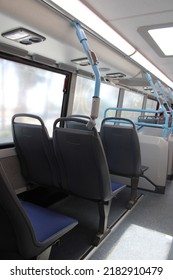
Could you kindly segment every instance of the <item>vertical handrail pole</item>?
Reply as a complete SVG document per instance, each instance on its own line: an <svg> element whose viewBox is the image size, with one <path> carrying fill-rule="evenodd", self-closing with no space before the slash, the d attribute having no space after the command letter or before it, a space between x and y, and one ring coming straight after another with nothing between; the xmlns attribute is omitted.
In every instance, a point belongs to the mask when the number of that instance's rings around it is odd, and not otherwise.
<svg viewBox="0 0 173 280"><path fill-rule="evenodd" d="M157 83L159 87L161 93L164 98L164 99L169 110L171 115L172 118L173 116L173 111L170 105L169 106L169 101L167 96L164 90L161 82L159 81L161 80L157 80ZM167 111L165 116L164 114L166 122L164 122L168 124L169 120L169 115L168 117ZM171 128L171 134L173 130L173 121L172 119Z"/></svg>
<svg viewBox="0 0 173 280"><path fill-rule="evenodd" d="M147 71L145 72L146 78L152 88L157 99L163 111L165 117L166 116L168 118L167 116L166 109L162 103L162 101L153 82L150 74ZM166 138L168 137L168 125L165 125L164 129L163 130L163 137ZM168 119L165 120L168 122Z"/></svg>
<svg viewBox="0 0 173 280"><path fill-rule="evenodd" d="M171 89L168 87L167 87L169 95L171 99L171 100L173 104L173 95ZM171 107L172 117L172 121L171 125L172 129L171 132L173 135L173 110L171 106L169 107Z"/></svg>
<svg viewBox="0 0 173 280"><path fill-rule="evenodd" d="M95 84L94 95L92 98L92 104L90 120L87 125L88 127L88 128L92 129L93 126L95 126L95 120L98 116L99 111L100 97L99 98L100 93L101 77L100 72L97 66L98 62L97 58L94 52L90 50L87 40L87 38L84 31L81 27L81 26L78 21L73 21L73 23L76 29L77 36L84 49L84 50L91 65L94 73L95 75Z"/></svg>

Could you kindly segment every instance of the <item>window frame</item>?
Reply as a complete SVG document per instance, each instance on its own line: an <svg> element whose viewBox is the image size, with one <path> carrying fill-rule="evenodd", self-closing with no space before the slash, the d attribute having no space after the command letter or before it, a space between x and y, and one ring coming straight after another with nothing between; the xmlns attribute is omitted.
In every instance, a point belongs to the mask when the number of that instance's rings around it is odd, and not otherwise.
<svg viewBox="0 0 173 280"><path fill-rule="evenodd" d="M1 52L0 53L0 59L5 59L5 60L18 63L22 65L26 65L40 69L41 69L55 73L64 75L64 79L66 76L66 83L64 83L63 94L62 105L60 115L62 117L66 116L67 112L68 104L69 100L70 88L72 76L72 73L69 71L61 69L59 69L55 67L47 65L28 59ZM0 149L6 148L10 148L14 146L13 140L8 142L0 143Z"/></svg>

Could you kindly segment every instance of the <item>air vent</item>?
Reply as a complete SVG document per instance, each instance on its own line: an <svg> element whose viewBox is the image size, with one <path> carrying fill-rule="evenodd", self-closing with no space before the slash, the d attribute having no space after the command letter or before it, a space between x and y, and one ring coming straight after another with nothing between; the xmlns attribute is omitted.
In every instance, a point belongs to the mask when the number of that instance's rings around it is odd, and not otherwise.
<svg viewBox="0 0 173 280"><path fill-rule="evenodd" d="M31 45L31 44L43 42L46 38L34 32L24 28L21 27L19 28L2 33L1 35L6 38L20 43L26 45Z"/></svg>

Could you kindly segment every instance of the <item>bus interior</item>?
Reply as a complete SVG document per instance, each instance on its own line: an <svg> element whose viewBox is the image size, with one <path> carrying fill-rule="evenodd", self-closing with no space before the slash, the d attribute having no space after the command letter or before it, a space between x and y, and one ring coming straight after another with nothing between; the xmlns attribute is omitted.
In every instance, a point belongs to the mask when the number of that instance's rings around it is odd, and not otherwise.
<svg viewBox="0 0 173 280"><path fill-rule="evenodd" d="M0 195L0 214L2 227L0 233L0 260L40 259L59 260L173 260L173 182L173 53L164 53L150 35L150 30L173 29L173 2L169 0L162 1L148 0L144 1L82 0L0 0Z"/></svg>

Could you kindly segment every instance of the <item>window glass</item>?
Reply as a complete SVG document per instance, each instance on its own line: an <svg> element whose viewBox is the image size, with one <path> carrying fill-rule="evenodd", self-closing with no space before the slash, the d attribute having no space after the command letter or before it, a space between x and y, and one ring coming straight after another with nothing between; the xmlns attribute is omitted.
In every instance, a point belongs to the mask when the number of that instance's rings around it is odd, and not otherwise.
<svg viewBox="0 0 173 280"><path fill-rule="evenodd" d="M157 105L157 101L155 100L154 100L147 98L146 106L146 110L156 110ZM152 113L145 113L147 114L151 114L152 116Z"/></svg>
<svg viewBox="0 0 173 280"><path fill-rule="evenodd" d="M78 76L77 79L73 109L72 113L74 114L78 114L90 116L91 112L92 100L92 98L94 94L95 81ZM104 112L106 108L111 107L116 107L117 105L118 95L119 89L107 84L102 83L101 85L100 92L100 102L99 113L98 117L96 121L96 126L99 131L101 122L104 117ZM115 111L114 113L113 117L114 115L115 117Z"/></svg>
<svg viewBox="0 0 173 280"><path fill-rule="evenodd" d="M143 99L144 98L143 95L129 91L125 91L124 96L123 104L123 108L138 109L142 109ZM122 111L121 116L122 117L129 119L135 122L139 121L138 120L138 116L142 115L141 114L141 112L126 111Z"/></svg>
<svg viewBox="0 0 173 280"><path fill-rule="evenodd" d="M63 97L63 90L64 80L65 76L61 74L30 66L10 61L4 59L0 59L0 129L0 143L10 142L12 141L11 124L11 119L14 114L19 113L28 113L35 114L41 117L44 121L47 127L49 134L52 135L52 130L53 122L56 118L60 116L61 112L62 103Z"/></svg>

